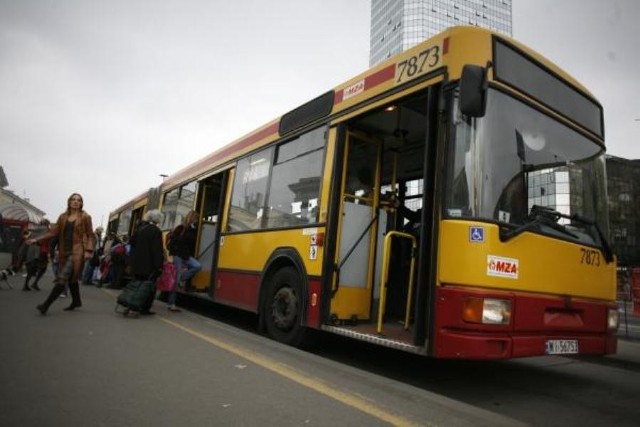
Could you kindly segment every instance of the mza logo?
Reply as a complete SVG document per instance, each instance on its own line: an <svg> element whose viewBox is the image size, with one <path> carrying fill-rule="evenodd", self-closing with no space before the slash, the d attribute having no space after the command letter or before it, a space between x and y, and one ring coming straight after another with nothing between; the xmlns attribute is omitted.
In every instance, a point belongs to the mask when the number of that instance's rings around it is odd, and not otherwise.
<svg viewBox="0 0 640 427"><path fill-rule="evenodd" d="M491 255L488 255L487 262L487 274L490 276L505 277L503 278L517 279L519 271L519 261L515 259L499 257Z"/></svg>
<svg viewBox="0 0 640 427"><path fill-rule="evenodd" d="M346 100L363 92L364 92L365 88L365 81L364 79L348 87L343 90L343 100Z"/></svg>

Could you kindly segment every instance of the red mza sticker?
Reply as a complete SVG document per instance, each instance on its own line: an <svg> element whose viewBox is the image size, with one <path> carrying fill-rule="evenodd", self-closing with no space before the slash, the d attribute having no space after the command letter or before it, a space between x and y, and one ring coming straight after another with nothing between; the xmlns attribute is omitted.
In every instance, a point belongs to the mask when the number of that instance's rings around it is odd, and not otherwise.
<svg viewBox="0 0 640 427"><path fill-rule="evenodd" d="M488 255L487 260L487 275L492 276L508 278L513 279L517 279L519 271L519 260L510 258L498 257L499 256Z"/></svg>

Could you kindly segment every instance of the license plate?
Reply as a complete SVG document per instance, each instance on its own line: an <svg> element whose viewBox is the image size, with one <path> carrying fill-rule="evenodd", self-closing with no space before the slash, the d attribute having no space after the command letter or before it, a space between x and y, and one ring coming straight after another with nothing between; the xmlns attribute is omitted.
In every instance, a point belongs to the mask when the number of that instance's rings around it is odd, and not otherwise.
<svg viewBox="0 0 640 427"><path fill-rule="evenodd" d="M546 354L577 354L579 351L578 340L547 340L546 343Z"/></svg>

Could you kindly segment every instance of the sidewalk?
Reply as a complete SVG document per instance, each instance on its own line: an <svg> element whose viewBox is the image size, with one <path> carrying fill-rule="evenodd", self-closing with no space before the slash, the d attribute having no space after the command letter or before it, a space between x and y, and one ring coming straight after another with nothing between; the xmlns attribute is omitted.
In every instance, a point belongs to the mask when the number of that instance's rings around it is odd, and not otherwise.
<svg viewBox="0 0 640 427"><path fill-rule="evenodd" d="M297 352L274 345L266 339L186 311L176 314L169 311L157 300L156 316L125 317L113 312L118 291L81 286L82 307L73 311L63 311L70 303L70 298L59 298L44 317L35 309L47 296L53 285L50 278L43 279L40 291L22 291L23 277L12 277L13 290L0 289L0 395L2 399L0 426L79 426L88 427L119 426L154 426L265 425L298 426L308 419L320 425L384 425L379 419L354 407L279 374L281 368L298 360ZM251 356L269 353L278 355L283 364L260 364ZM471 417L460 412L460 417Z"/></svg>

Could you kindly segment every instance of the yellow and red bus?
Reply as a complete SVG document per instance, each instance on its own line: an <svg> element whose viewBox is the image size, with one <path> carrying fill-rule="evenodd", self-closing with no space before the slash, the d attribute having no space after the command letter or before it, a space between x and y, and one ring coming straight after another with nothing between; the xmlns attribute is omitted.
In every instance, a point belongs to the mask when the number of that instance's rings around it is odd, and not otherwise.
<svg viewBox="0 0 640 427"><path fill-rule="evenodd" d="M159 203L165 215L164 231L174 228L190 208L200 212L198 257L204 268L193 280L191 294L257 314L259 327L276 340L293 345L301 343L311 328L406 351L439 358L498 359L549 354L610 354L617 350L616 261L607 242L608 229L603 112L601 105L585 88L550 61L510 38L475 27L454 27L361 74L168 177L159 188ZM113 221L145 202L141 199L129 202L111 215Z"/></svg>

